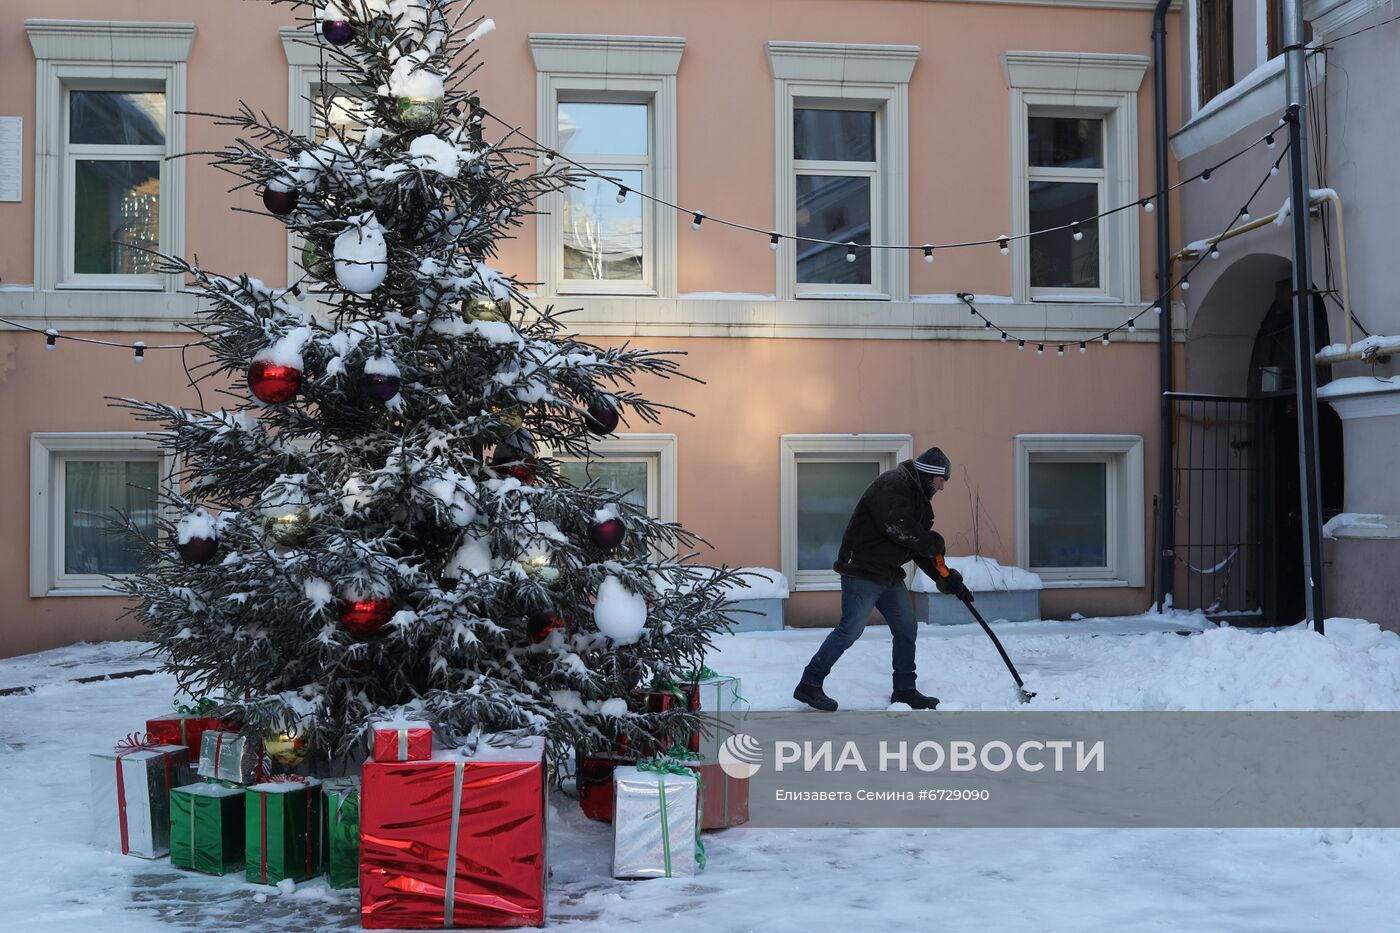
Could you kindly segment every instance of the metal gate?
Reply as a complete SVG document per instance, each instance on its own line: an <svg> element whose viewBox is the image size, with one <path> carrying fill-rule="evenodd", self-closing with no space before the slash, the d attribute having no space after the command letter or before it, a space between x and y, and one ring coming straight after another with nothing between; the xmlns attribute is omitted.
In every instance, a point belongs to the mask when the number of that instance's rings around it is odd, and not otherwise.
<svg viewBox="0 0 1400 933"><path fill-rule="evenodd" d="M1274 540L1271 475L1271 399L1168 392L1172 406L1175 456L1172 499L1176 522L1174 604L1177 608L1199 610L1211 618L1237 625L1268 624L1274 599L1275 555L1265 543Z"/></svg>

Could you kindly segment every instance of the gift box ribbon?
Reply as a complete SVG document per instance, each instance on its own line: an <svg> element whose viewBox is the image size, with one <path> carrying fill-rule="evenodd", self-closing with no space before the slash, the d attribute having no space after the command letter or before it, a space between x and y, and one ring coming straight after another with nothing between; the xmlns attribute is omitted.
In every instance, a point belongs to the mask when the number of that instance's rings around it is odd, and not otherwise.
<svg viewBox="0 0 1400 933"><path fill-rule="evenodd" d="M306 847L305 878L312 878L312 808L310 798L310 783L304 776L280 774L271 777L268 783L289 783L301 785L305 789ZM261 830L260 862L261 882L267 884L268 843L267 806L269 793L265 791L259 794ZM283 800L283 814L285 819L287 802Z"/></svg>
<svg viewBox="0 0 1400 933"><path fill-rule="evenodd" d="M171 775L170 752L160 751L160 742L149 734L131 733L114 747L120 836L121 853L125 855L129 853L129 835L126 797L122 764L123 759L126 755L139 751L156 751L161 754L165 772L165 790L168 804L171 785Z"/></svg>
<svg viewBox="0 0 1400 933"><path fill-rule="evenodd" d="M407 727L402 727L397 730L398 740L398 760L407 762L409 754L409 750L408 746L409 740L409 731Z"/></svg>
<svg viewBox="0 0 1400 933"><path fill-rule="evenodd" d="M707 864L700 830L703 822L703 796L700 791L700 775L679 761L680 756L669 755L640 761L635 766L639 772L649 772L657 775L659 798L665 877L672 877L671 848L665 778L665 773L692 777L696 782L697 808L694 847L694 857L698 868L703 870ZM683 757L697 759L701 756L687 750Z"/></svg>

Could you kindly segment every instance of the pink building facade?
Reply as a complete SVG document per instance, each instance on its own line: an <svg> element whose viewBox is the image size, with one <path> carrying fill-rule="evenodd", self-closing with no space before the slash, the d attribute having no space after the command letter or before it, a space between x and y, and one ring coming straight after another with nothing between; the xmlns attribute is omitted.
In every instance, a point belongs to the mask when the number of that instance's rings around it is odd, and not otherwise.
<svg viewBox="0 0 1400 933"><path fill-rule="evenodd" d="M880 468L936 444L952 458L955 476L933 505L952 554L980 554L1042 573L1044 615L1140 613L1151 601L1159 396L1155 314L1153 217L1135 208L1049 236L961 249L865 250L850 264L843 249L770 248L769 231L865 244L943 244L1017 236L1132 203L1152 192L1151 4L1138 0L1083 0L1079 4L908 0L715 0L702 4L477 0L497 29L480 41L477 78L490 140L512 127L630 187L683 206L685 213L615 197L617 184L597 183L543 206L492 264L536 284L536 301L574 309L572 327L589 340L684 351L684 369L705 384L676 381L641 387L655 400L690 412L625 426L597 447L602 471L712 543L703 561L780 569L789 577L788 625L833 625L840 611L830 559L852 500ZM156 347L185 342L195 303L137 252L113 249L115 235L197 259L204 267L281 284L300 276L299 251L252 191L195 157L166 161L166 155L220 149L230 130L194 113L229 113L243 100L291 130L315 132L312 97L335 89L288 8L223 0L201 4L11 0L0 30L0 316L19 325L123 343L120 349L63 341L50 353L43 335L0 324L0 527L8 531L0 568L0 656L141 632L99 574L122 569L123 554L96 532L87 513L148 504L128 490L164 466L136 423L107 399L128 396L196 405L180 352ZM1168 87L1174 103L1182 86L1172 13ZM723 227L716 218L750 224L762 233Z"/></svg>

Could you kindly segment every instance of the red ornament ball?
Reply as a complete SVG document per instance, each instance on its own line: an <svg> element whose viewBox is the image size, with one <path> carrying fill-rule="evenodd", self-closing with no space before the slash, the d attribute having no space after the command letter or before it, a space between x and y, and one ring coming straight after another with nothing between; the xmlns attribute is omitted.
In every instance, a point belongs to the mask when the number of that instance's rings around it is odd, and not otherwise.
<svg viewBox="0 0 1400 933"><path fill-rule="evenodd" d="M354 25L347 19L327 19L322 22L321 31L327 42L335 47L343 46L349 43L354 37Z"/></svg>
<svg viewBox="0 0 1400 933"><path fill-rule="evenodd" d="M207 563L216 556L218 549L217 537L192 537L188 541L177 544L177 551L182 560L189 564L200 565Z"/></svg>
<svg viewBox="0 0 1400 933"><path fill-rule="evenodd" d="M626 528L620 518L615 517L605 521L589 523L589 539L598 547L611 550L619 546L625 538Z"/></svg>
<svg viewBox="0 0 1400 933"><path fill-rule="evenodd" d="M286 190L276 188L269 186L263 191L263 201L267 210L274 215L283 216L290 214L297 206L299 199L299 194L296 189Z"/></svg>
<svg viewBox="0 0 1400 933"><path fill-rule="evenodd" d="M250 367L248 381L250 390L256 399L267 404L282 404L294 397L299 389L302 378L302 371L295 367L277 364L267 360L255 360Z"/></svg>
<svg viewBox="0 0 1400 933"><path fill-rule="evenodd" d="M589 403L585 420L588 430L592 433L599 436L605 436L612 433L617 428L620 418L619 412L607 402L600 398Z"/></svg>
<svg viewBox="0 0 1400 933"><path fill-rule="evenodd" d="M537 478L537 459L517 446L502 443L496 447L490 461L491 466L496 472L515 478L525 485L534 485Z"/></svg>
<svg viewBox="0 0 1400 933"><path fill-rule="evenodd" d="M356 600L347 600L341 604L340 622L350 632L359 637L366 637L374 634L384 627L396 612L394 600L385 597Z"/></svg>
<svg viewBox="0 0 1400 933"><path fill-rule="evenodd" d="M545 640L549 634L556 630L563 631L567 630L567 622L563 615L553 610L544 610L532 614L528 620L527 633L533 643L539 643Z"/></svg>

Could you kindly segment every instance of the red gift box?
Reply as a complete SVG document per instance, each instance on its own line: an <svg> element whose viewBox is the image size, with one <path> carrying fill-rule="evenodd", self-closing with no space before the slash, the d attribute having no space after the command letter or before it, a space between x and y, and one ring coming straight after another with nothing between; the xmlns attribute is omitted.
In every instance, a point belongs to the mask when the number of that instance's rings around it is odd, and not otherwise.
<svg viewBox="0 0 1400 933"><path fill-rule="evenodd" d="M666 712L675 709L700 711L700 690L696 683L679 683L668 689L654 688L645 692L646 706L649 713ZM655 742L645 742L635 746L630 744L625 736L619 736L615 745L614 753L619 757L633 759L652 757L664 754L677 745L693 752L699 752L701 735L697 732L683 731L670 740L659 744Z"/></svg>
<svg viewBox="0 0 1400 933"><path fill-rule="evenodd" d="M702 816L701 829L706 830L719 829L747 823L749 818L749 780L729 777L716 760L702 761L683 760L682 764L697 771L700 779L700 795L702 802Z"/></svg>
<svg viewBox="0 0 1400 933"><path fill-rule="evenodd" d="M439 752L432 760L400 762L365 761L362 772L360 878L362 927L369 928L441 929L445 928L543 926L547 896L546 818L544 740L536 736L507 747L492 747L484 736L475 753Z"/></svg>
<svg viewBox="0 0 1400 933"><path fill-rule="evenodd" d="M588 818L610 823L613 816L613 771L619 766L636 764L638 759L634 757L611 754L583 756L577 764L576 779L581 809Z"/></svg>
<svg viewBox="0 0 1400 933"><path fill-rule="evenodd" d="M379 722L373 725L373 743L372 756L375 761L387 762L428 760L432 758L433 748L433 738L430 724L424 721Z"/></svg>
<svg viewBox="0 0 1400 933"><path fill-rule="evenodd" d="M237 731L219 718L201 714L173 713L146 721L146 733L162 744L182 745L192 749L196 757L200 748L202 734L206 731Z"/></svg>

